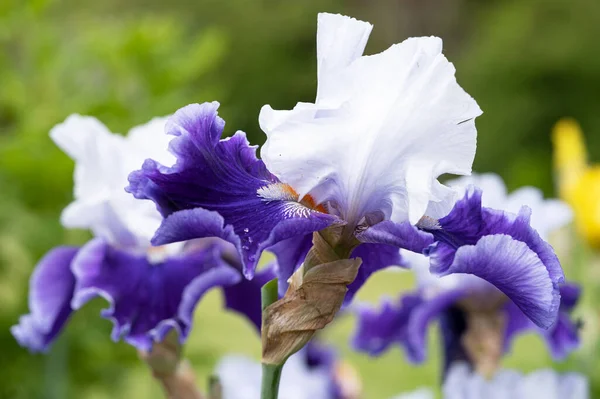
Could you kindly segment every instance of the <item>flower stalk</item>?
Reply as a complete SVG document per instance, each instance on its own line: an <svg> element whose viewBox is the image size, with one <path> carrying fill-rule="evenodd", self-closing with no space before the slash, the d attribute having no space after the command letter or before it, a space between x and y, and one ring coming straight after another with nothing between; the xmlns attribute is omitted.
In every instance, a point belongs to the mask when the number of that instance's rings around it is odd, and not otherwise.
<svg viewBox="0 0 600 399"><path fill-rule="evenodd" d="M181 358L181 346L178 341L177 333L171 332L163 341L155 344L150 352L139 351L139 356L151 369L153 377L160 383L168 399L202 399L204 398L196 384L193 370L188 362Z"/></svg>
<svg viewBox="0 0 600 399"><path fill-rule="evenodd" d="M277 399L279 390L279 385L284 363L278 364L269 364L264 362L263 359L262 367L261 399ZM264 285L261 290L261 305L264 316L265 309L274 303L278 300L278 294L277 279L273 279ZM264 328L264 318L263 320L263 330Z"/></svg>

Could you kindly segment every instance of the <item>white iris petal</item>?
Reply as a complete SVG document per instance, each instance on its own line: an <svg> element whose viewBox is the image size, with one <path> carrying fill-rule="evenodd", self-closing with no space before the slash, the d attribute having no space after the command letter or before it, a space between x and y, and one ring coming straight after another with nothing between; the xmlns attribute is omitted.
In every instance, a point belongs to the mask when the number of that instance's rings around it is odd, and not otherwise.
<svg viewBox="0 0 600 399"><path fill-rule="evenodd" d="M146 124L133 128L126 137L111 133L104 125L95 118L77 115L72 115L51 130L50 135L53 141L75 161L74 192L75 200L64 209L61 220L65 227L74 228L91 229L96 236L101 236L118 245L149 247L151 238L162 220L154 204L149 201L139 201L125 191L129 173L138 168L146 158L156 159L164 164L171 164L176 160L168 151L168 142L173 137L164 133L166 118L155 118Z"/></svg>
<svg viewBox="0 0 600 399"><path fill-rule="evenodd" d="M457 85L454 75L454 68L441 53L442 43L440 39L431 37L409 39L373 56L361 56L371 29L370 24L339 15L320 14L317 34L318 89L316 103L299 103L292 111L275 111L268 105L263 107L259 119L261 127L267 135L267 140L261 151L261 155L270 171L282 181L292 186L301 197L309 193L318 203L330 201L347 222L356 223L369 213L379 211L395 222L410 221L415 224L425 212L429 203L444 200L447 191L436 179L443 173L469 174L476 149L476 131L473 119L482 113L475 101Z"/></svg>

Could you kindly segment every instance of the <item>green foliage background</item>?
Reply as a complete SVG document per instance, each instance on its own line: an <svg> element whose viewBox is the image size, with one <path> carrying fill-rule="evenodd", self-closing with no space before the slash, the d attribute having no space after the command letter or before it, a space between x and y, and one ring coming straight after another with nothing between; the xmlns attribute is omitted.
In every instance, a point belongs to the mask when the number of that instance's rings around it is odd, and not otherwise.
<svg viewBox="0 0 600 399"><path fill-rule="evenodd" d="M315 33L317 11L343 12L374 23L376 30L366 52L376 52L408 36L436 34L445 38L447 56L456 64L459 83L478 100L485 113L478 121L479 149L474 169L500 173L512 189L526 184L539 186L552 196L550 128L562 116L573 116L583 124L592 156L600 157L600 55L596 39L600 36L600 2L595 0L379 1L306 0L302 1L250 0L147 1L3 0L0 7L0 257L0 398L133 398L160 397L160 392L129 346L109 341L110 324L97 316L104 303L96 301L74 317L63 336L46 356L33 356L17 346L8 330L26 310L28 277L37 260L53 246L66 243L79 244L90 238L86 232L64 231L59 224L60 211L72 198L72 162L48 139L48 130L72 113L95 115L114 131L122 132L157 115L166 115L188 103L219 99L228 134L244 129L254 143L265 140L257 125L258 112L263 103L288 109L298 101L312 101L316 86ZM597 301L600 267L593 252L570 239L563 260L570 278L585 282L586 296L578 312L585 321L583 348L563 364L552 364L541 342L535 336L520 339L506 364L525 370L548 366L584 372L591 377L594 388L600 396L600 368L594 359L599 353ZM325 334L363 374L367 399L386 398L399 392L437 383L439 363L435 355L425 366L407 365L398 349L377 360L349 352L346 343L352 327L351 317L344 317ZM258 356L259 341L243 321L220 310L220 297L214 292L201 304L196 315L196 328L186 352L203 380L222 354L233 351ZM389 273L371 280L360 299L375 301L382 294L395 295L413 285L408 273Z"/></svg>

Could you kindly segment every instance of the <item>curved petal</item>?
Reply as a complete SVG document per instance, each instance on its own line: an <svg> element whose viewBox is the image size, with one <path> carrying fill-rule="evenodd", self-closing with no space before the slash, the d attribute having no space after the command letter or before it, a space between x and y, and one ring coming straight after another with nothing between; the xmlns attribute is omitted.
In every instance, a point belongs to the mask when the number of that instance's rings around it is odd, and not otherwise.
<svg viewBox="0 0 600 399"><path fill-rule="evenodd" d="M569 223L573 218L572 212L568 205L560 200L550 199L544 199L542 191L534 187L522 187L508 194L504 183L500 176L493 173L486 173L482 174L475 174L448 181L447 184L462 198L472 185L482 190L482 200L483 206L513 213L518 213L523 206L527 206L532 209L531 225L540 235L543 239L547 239L551 232Z"/></svg>
<svg viewBox="0 0 600 399"><path fill-rule="evenodd" d="M531 210L524 205L519 212L516 217L504 215L500 216L500 212L489 209L484 209L484 218L488 221L494 221L485 226L484 234L506 234L510 236L514 239L524 243L540 258L548 272L551 280L555 289L558 290L558 284L564 282L564 273L559 261L552 247L545 241L540 236L530 225Z"/></svg>
<svg viewBox="0 0 600 399"><path fill-rule="evenodd" d="M564 279L564 274L552 247L542 239L530 225L530 213L528 208L523 207L518 215L481 207L481 191L477 189L468 189L464 198L457 202L450 214L438 221L438 225L427 229L438 241L426 251L431 258L431 271L441 275L453 273L463 273L472 274L493 284L507 295L529 317L538 325L548 329L556 320L560 298L559 285Z"/></svg>
<svg viewBox="0 0 600 399"><path fill-rule="evenodd" d="M103 239L95 239L82 248L73 262L73 271L77 279L77 283L71 304L74 309L78 309L93 297L101 296L109 302L109 308L102 311L102 316L113 321L112 337L115 341L123 337L125 341L143 350L149 350L154 342L163 338L171 328L177 329L182 342L186 339L191 327L193 310L204 293L212 287L237 283L242 278L238 271L221 263L218 250L211 247L171 258L167 258L164 262L151 264L145 256L127 252L111 247Z"/></svg>
<svg viewBox="0 0 600 399"><path fill-rule="evenodd" d="M64 326L73 311L70 304L75 284L75 278L71 271L71 264L79 249L75 247L59 247L50 251L40 260L33 273L30 280L29 303L30 313L20 317L18 324L11 327L11 332L21 346L27 347L31 352L45 352L56 338Z"/></svg>
<svg viewBox="0 0 600 399"><path fill-rule="evenodd" d="M225 123L217 114L218 102L189 105L179 110L168 121L167 132L176 136L171 142L171 150L178 160L172 167L165 167L152 160L146 160L141 170L132 173L129 178L130 186L126 189L137 198L154 200L165 219L153 241L155 245L176 241L209 236L215 233L197 225L206 217L214 224L215 216L206 216L211 212L217 212L222 219L222 225L216 236L225 238L237 246L242 256L245 276L251 277L261 252L267 247L292 236L301 235L325 228L337 220L334 216L314 210L312 198L301 198L288 186L280 183L255 156L255 147L250 147L243 132L237 132L234 136L220 140Z"/></svg>
<svg viewBox="0 0 600 399"><path fill-rule="evenodd" d="M403 296L398 303L394 303L389 300L384 300L379 309L364 305L357 306L357 327L352 339L352 345L355 350L368 353L372 356L377 356L385 352L391 345L396 344L403 346L407 354L411 360L415 359L411 346L408 341L408 326L410 317L416 309L423 304L423 299L419 294L411 293Z"/></svg>
<svg viewBox="0 0 600 399"><path fill-rule="evenodd" d="M246 317L257 329L260 333L262 320L261 295L261 290L262 286L271 280L276 277L276 265L270 265L258 271L252 280L242 279L236 284L224 286L223 289L226 307Z"/></svg>
<svg viewBox="0 0 600 399"><path fill-rule="evenodd" d="M429 233L420 230L411 224L406 222L402 223L396 223L389 221L383 221L372 226L357 234L357 238L362 242L386 244L409 250L413 252L422 253L429 245L433 244L434 240L433 235Z"/></svg>
<svg viewBox="0 0 600 399"><path fill-rule="evenodd" d="M311 194L319 204L330 200L349 223L357 223L369 212L382 211L391 221L416 223L423 215L430 201L440 201L437 177L444 173L469 174L475 153L476 135L474 120L481 112L474 100L460 88L454 77L455 69L441 53L441 39L430 37L408 39L376 55L356 57L371 28L366 24L341 17L327 16L319 19L318 53L319 67L319 91L315 104L300 103L291 111L274 111L269 105L262 108L259 121L268 138L260 153L270 170L283 182L290 184L300 195Z"/></svg>
<svg viewBox="0 0 600 399"><path fill-rule="evenodd" d="M515 209L508 205L508 195L506 185L500 176L494 173L484 173L478 174L474 173L470 175L449 180L445 183L458 193L462 198L468 190L470 186L478 187L482 192L482 204L486 207L514 212L519 210L522 204Z"/></svg>
<svg viewBox="0 0 600 399"><path fill-rule="evenodd" d="M432 233L437 240L454 248L458 248L462 245L474 245L483 235L506 234L519 241L523 242L533 251L537 254L547 269L554 286L564 281L564 274L559 262L551 246L541 238L537 232L530 225L530 219L531 213L528 207L522 207L517 215L510 213L483 207L481 201L482 191L476 188L471 187L462 199L456 203L450 214L439 220L440 229L425 229ZM449 266L450 259L444 264L438 264L439 268L443 269Z"/></svg>
<svg viewBox="0 0 600 399"><path fill-rule="evenodd" d="M400 250L394 246L382 244L371 244L365 243L360 245L351 253L351 258L357 257L363 259L355 279L352 283L348 285L348 290L344 300L344 304L348 305L352 300L357 292L366 282L371 275L388 267L395 266L402 266L403 264L400 254Z"/></svg>
<svg viewBox="0 0 600 399"><path fill-rule="evenodd" d="M317 28L317 72L318 78L317 103L329 100L329 104L334 106L339 104L331 103L331 98L337 87L329 87L336 84L335 74L340 70L348 66L355 60L362 56L373 27L371 24L338 14L319 13Z"/></svg>
<svg viewBox="0 0 600 399"><path fill-rule="evenodd" d="M559 315L555 324L547 330L537 327L513 302L506 304L507 324L505 334L505 351L508 351L514 339L518 334L529 331L535 331L544 337L554 359L560 360L564 358L579 346L580 342L579 332L580 326L578 322L572 319L570 313L578 302L580 294L580 287L572 283L566 283L560 286L561 300Z"/></svg>
<svg viewBox="0 0 600 399"><path fill-rule="evenodd" d="M505 294L535 323L545 328L549 328L556 320L560 298L558 290L554 288L547 269L535 252L524 243L504 234L497 234L482 237L475 245L464 245L457 250L452 263L442 274L461 273L471 274L490 282ZM434 252L431 256L436 257Z"/></svg>

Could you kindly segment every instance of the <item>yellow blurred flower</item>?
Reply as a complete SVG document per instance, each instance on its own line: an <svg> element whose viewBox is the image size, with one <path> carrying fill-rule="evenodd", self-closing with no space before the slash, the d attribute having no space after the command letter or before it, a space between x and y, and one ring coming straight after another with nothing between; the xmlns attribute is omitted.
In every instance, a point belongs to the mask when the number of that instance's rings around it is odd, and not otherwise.
<svg viewBox="0 0 600 399"><path fill-rule="evenodd" d="M596 248L600 248L600 165L589 165L587 158L587 153L582 131L578 123L571 119L562 119L553 127L552 138L554 149L554 167L557 180L559 194L561 198L570 204L575 214L575 222L578 233Z"/></svg>

